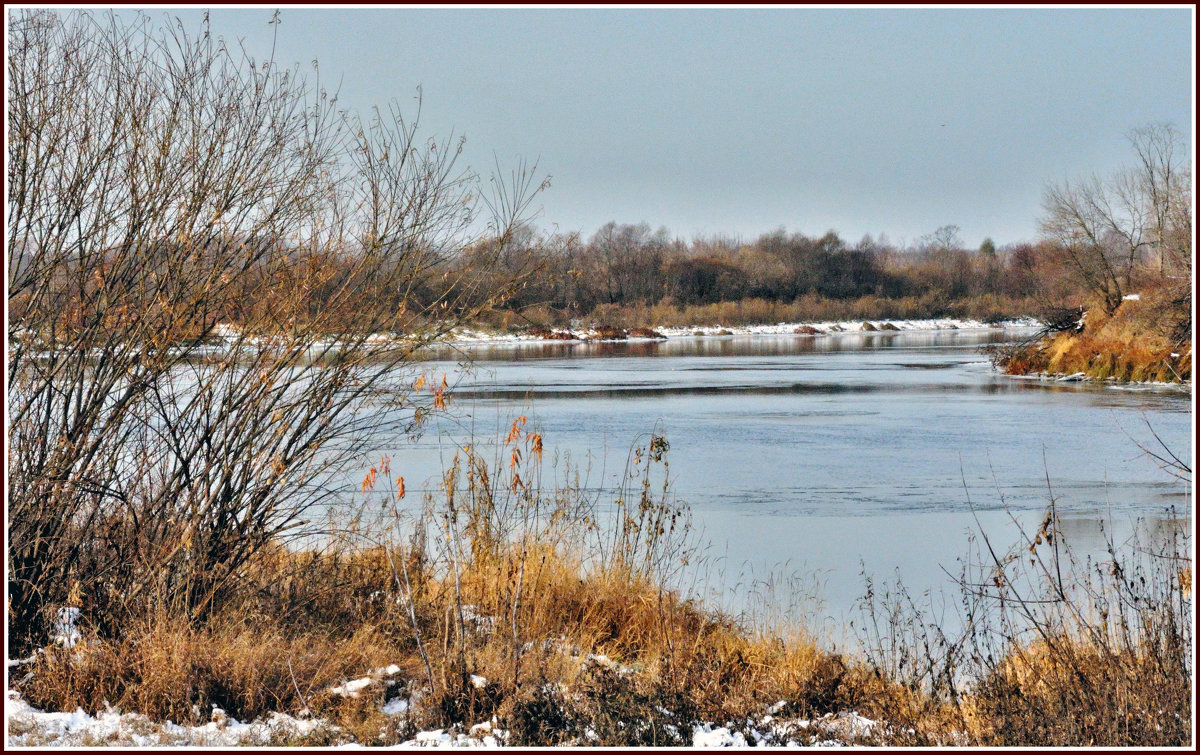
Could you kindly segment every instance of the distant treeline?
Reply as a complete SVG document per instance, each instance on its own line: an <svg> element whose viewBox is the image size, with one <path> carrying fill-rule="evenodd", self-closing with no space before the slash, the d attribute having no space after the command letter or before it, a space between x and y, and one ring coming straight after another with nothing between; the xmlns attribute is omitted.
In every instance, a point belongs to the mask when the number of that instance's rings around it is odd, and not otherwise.
<svg viewBox="0 0 1200 755"><path fill-rule="evenodd" d="M1034 244L1018 244L998 247L988 238L977 248L967 248L960 242L956 226L946 226L904 249L869 236L851 244L832 231L818 237L778 230L748 241L722 237L697 238L689 242L647 225L608 223L587 239L576 233L541 236L529 230L500 262L511 271L533 268L539 270L506 303L507 310L528 314L531 320L614 318L631 309L718 311L712 305L751 301L760 312L839 313L868 318L959 315L970 301L987 301L995 316L1030 314L1050 277Z"/></svg>

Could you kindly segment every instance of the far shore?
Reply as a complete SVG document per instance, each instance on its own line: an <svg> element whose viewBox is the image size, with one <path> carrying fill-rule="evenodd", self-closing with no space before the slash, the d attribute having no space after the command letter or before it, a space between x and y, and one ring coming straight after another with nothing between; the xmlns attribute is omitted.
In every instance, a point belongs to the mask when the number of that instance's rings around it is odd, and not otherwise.
<svg viewBox="0 0 1200 755"><path fill-rule="evenodd" d="M772 324L740 325L707 324L703 325L628 329L600 326L561 328L535 328L506 332L467 328L456 329L444 339L443 343L454 344L555 341L584 342L644 341L700 337L759 335L793 335L814 337L871 334L886 335L890 333L964 330L1035 329L1041 324L1031 318L1021 318L989 323L978 320L955 318L929 319L896 320L890 319L776 323Z"/></svg>

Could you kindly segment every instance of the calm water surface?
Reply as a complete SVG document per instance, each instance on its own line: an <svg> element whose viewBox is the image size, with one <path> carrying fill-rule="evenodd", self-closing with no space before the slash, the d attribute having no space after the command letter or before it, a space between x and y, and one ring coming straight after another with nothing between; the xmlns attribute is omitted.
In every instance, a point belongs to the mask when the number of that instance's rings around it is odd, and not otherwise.
<svg viewBox="0 0 1200 755"><path fill-rule="evenodd" d="M863 571L880 579L901 578L913 593L945 589L979 527L1005 546L1018 538L1012 518L1029 527L1039 520L1052 490L1073 541L1081 552L1102 552L1099 520L1124 539L1139 519L1149 529L1161 528L1170 507L1190 518L1191 487L1175 480L1138 449L1136 442L1157 446L1147 425L1181 458L1191 457L1191 394L1183 390L1037 381L997 375L978 349L1025 333L979 330L833 336L724 336L613 344L520 343L444 349L432 369L454 383L452 413L413 445L398 437L391 451L397 473L430 486L460 443L501 438L516 415L525 415L545 439L547 460L568 453L575 464L587 467L586 485L594 488L619 483L631 445L657 431L668 438L674 490L688 505L710 548L696 583L733 609L747 608L767 579L799 594L816 593L830 622L842 623L863 591ZM458 363L465 355L474 362L465 370Z"/></svg>

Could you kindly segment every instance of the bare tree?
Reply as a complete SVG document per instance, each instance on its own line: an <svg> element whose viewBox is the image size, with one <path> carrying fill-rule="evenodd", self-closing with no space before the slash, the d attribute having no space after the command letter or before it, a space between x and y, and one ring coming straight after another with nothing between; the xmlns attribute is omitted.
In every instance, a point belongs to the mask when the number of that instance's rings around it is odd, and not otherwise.
<svg viewBox="0 0 1200 755"><path fill-rule="evenodd" d="M192 617L203 615L238 578L239 570L269 541L305 532L306 511L331 500L339 476L385 423L415 425L445 401L442 386L414 384L408 364L423 346L509 291L513 280L498 284L490 270L541 187L526 166L490 184L459 165L461 139L425 140L395 106L365 118L339 113L335 96L272 60L257 61L210 34L207 23L193 35L177 20L160 27L149 18L24 10L13 12L9 29L8 415L10 632L19 645L43 640L49 614L73 595L100 631L112 632L149 594Z"/></svg>
<svg viewBox="0 0 1200 755"><path fill-rule="evenodd" d="M1138 159L1137 165L1117 172L1105 181L1095 176L1082 181L1050 185L1044 193L1041 227L1061 261L1072 270L1087 290L1101 300L1105 309L1110 314L1118 308L1140 264L1155 258L1160 274L1171 268L1191 267L1189 178L1184 163L1182 139L1173 126L1157 124L1129 132L1129 140Z"/></svg>
<svg viewBox="0 0 1200 755"><path fill-rule="evenodd" d="M1149 211L1148 224L1151 244L1160 274L1187 272L1191 268L1190 172L1186 159L1186 146L1182 134L1171 124L1157 123L1133 130L1127 135L1137 157L1135 172L1138 192Z"/></svg>
<svg viewBox="0 0 1200 755"><path fill-rule="evenodd" d="M961 230L959 226L951 224L941 226L934 231L922 237L918 240L918 245L929 250L945 252L960 249L963 245L960 234Z"/></svg>

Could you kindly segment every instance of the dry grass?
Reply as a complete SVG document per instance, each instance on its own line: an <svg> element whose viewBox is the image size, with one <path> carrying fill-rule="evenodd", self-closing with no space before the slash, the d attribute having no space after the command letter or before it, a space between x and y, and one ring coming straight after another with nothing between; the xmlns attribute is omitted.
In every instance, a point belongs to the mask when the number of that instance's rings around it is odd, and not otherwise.
<svg viewBox="0 0 1200 755"><path fill-rule="evenodd" d="M178 620L164 619L161 624L134 629L117 641L92 637L73 649L51 649L35 663L33 680L24 691L31 704L52 709L80 707L92 712L103 710L106 702L125 710L138 711L155 718L191 723L207 720L214 705L245 721L276 711L299 712L309 702L316 704L330 698L325 688L344 680L348 669L374 668L392 655L393 643L377 625L339 632L291 634L262 619L239 621L233 613L196 627Z"/></svg>
<svg viewBox="0 0 1200 755"><path fill-rule="evenodd" d="M906 699L884 694L884 714L916 744L954 743L1005 746L1181 746L1191 742L1193 643L1190 537L1186 522L1171 517L1155 530L1137 531L1120 545L1107 535L1107 557L1079 559L1062 539L1053 498L1039 528L1024 532L1009 552L995 550L984 532L978 552L967 556L959 580L962 629L950 632L917 609L901 587L872 599L868 615L877 620L863 636L870 663L884 677L917 694Z"/></svg>
<svg viewBox="0 0 1200 755"><path fill-rule="evenodd" d="M1167 317L1163 312L1170 308L1169 293L1152 291L1141 299L1126 301L1110 318L1098 307L1089 309L1083 333L1059 333L1037 342L1023 345L1003 355L999 363L1008 374L1028 374L1035 373L1068 374L1083 373L1092 379L1104 380L1170 382L1188 382L1192 375L1192 353L1189 328L1183 343L1173 327L1163 327Z"/></svg>
<svg viewBox="0 0 1200 755"><path fill-rule="evenodd" d="M1034 309L1031 301L989 294L962 300L947 300L934 296L889 298L870 295L853 299L830 299L810 294L788 303L757 299L750 299L706 305L678 306L666 303L647 308L624 308L619 312L605 312L606 317L615 321L636 321L653 325L683 327L700 324L746 325L785 322L896 319L923 319L941 317L964 317L993 322L1030 313Z"/></svg>
<svg viewBox="0 0 1200 755"><path fill-rule="evenodd" d="M169 602L147 609L143 619L105 637L85 624L85 640L73 649L48 648L19 690L31 704L45 709L101 711L106 704L180 722L205 722L215 706L244 721L275 711L321 716L362 744L396 744L420 728L466 727L494 718L516 744L689 745L692 722L744 722L783 700L775 716L811 719L849 709L886 722L890 744L1178 744L1190 737L1190 581L1184 579L1178 542L1155 572L1119 566L1103 586L1089 575L1074 614L1014 592L1001 596L1010 613L984 610L998 596L979 585L1008 584L986 575L963 583L972 630L957 639L924 622L909 602L887 611L879 634L864 637L861 652L842 654L804 631L757 628L688 599L671 587L680 559L690 555L684 511L668 496L666 440L656 436L630 454L630 473L606 506L559 479L542 490L538 438L518 422L500 450L521 452L497 464L485 464L478 450L466 449L447 475L440 498L427 500L421 517L372 527L348 522L319 549L268 548L243 574L240 591L201 621L177 613ZM409 717L387 717L380 706L396 696L414 701ZM330 688L369 675L374 679L357 697L338 696ZM392 663L400 672L379 673Z"/></svg>
<svg viewBox="0 0 1200 755"><path fill-rule="evenodd" d="M1094 745L1113 743L1146 746L1161 746L1185 743L1190 739L1190 696L1186 679L1170 678L1170 672L1184 670L1164 668L1163 659L1128 649L1113 650L1101 647L1085 638L1057 638L1052 646L1038 641L1007 656L964 703L972 735L975 740L1003 746L1038 742L1047 744Z"/></svg>
<svg viewBox="0 0 1200 755"><path fill-rule="evenodd" d="M631 738L619 722L662 717L661 709L703 720L740 719L784 698L798 714L836 711L851 696L842 688L847 668L841 657L822 651L810 637L755 637L729 618L706 611L627 571L588 574L577 561L548 549L538 553L507 552L485 562L464 565L457 584L428 576L414 598L434 680L430 688L419 652L401 611L364 612L356 597L335 608L316 580L305 590L291 568L276 572L275 612L267 613L263 596L197 626L165 615L114 640L91 636L73 649L50 649L32 666L33 676L21 691L33 706L50 709L101 711L109 704L160 719L192 723L207 721L213 705L244 721L279 710L295 715L306 709L371 742L389 723L378 710L387 697L418 692L426 696L418 724L440 727L499 718L526 745L566 741L592 728L606 744L673 743L662 728ZM387 590L375 603L403 602L402 591L370 576L377 562L370 551L333 559L298 556L306 579L325 578L354 594L373 588ZM395 663L402 668L399 686L372 685L359 699L331 695L329 688ZM513 596L522 560L525 564L522 605L517 609L518 642L513 641L505 596ZM575 690L580 696L546 698L547 686ZM470 674L490 680L482 689L470 684ZM558 704L559 727L545 707ZM455 613L468 605L465 620Z"/></svg>
<svg viewBox="0 0 1200 755"><path fill-rule="evenodd" d="M241 574L240 590L200 620L179 613L171 602L147 607L142 619L105 635L85 612L83 641L73 649L50 648L36 662L20 691L32 705L47 709L101 711L107 704L178 722L204 722L215 706L244 721L275 711L321 715L365 742L394 742L416 726L441 727L498 718L520 744L562 743L595 732L603 744L681 744L689 720L741 720L782 699L799 715L831 713L863 696L847 687L849 662L805 634L763 634L681 595L669 585L691 551L684 510L674 504L665 485L667 442L657 435L630 454L630 476L604 507L575 488L538 489L537 437L517 424L503 448L523 452L517 464L487 465L471 450L447 477L442 497L406 528L348 525L320 550L267 549ZM329 688L393 664L402 672L372 684L357 698L339 697ZM420 697L413 718L401 727L380 713L380 704L397 695ZM482 688L471 682L473 675L488 679ZM634 731L625 722L648 722Z"/></svg>

